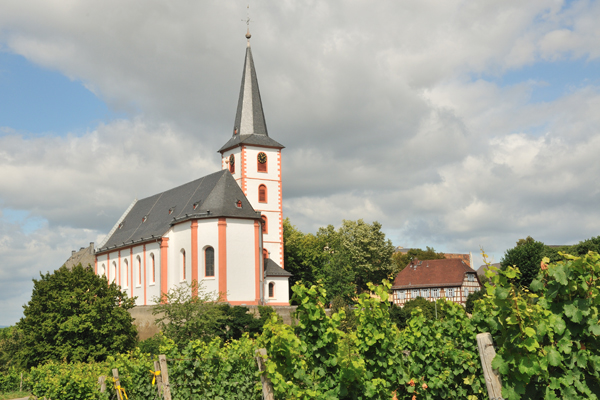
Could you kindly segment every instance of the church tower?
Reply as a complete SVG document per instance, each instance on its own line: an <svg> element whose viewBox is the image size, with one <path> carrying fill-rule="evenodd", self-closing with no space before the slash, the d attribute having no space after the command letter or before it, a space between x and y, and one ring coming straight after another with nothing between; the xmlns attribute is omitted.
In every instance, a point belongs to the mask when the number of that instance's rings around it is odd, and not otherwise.
<svg viewBox="0 0 600 400"><path fill-rule="evenodd" d="M267 130L250 43L250 32L246 35L247 45L239 98L232 137L219 151L222 159L222 169L228 169L237 182L255 210L261 212L263 221L263 248L266 256L283 268L283 227L282 204L281 151L285 147L268 136Z"/></svg>

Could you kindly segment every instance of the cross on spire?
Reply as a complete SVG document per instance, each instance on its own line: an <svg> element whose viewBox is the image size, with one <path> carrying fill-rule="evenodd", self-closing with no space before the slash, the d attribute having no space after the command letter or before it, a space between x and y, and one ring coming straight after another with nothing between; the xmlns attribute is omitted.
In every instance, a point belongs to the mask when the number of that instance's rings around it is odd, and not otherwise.
<svg viewBox="0 0 600 400"><path fill-rule="evenodd" d="M248 41L248 45L249 45L249 41L251 37L251 35L249 29L250 22L251 20L249 16L249 4L247 7L247 18L245 21L247 25L247 31L246 35L245 35ZM243 19L242 21L244 21Z"/></svg>

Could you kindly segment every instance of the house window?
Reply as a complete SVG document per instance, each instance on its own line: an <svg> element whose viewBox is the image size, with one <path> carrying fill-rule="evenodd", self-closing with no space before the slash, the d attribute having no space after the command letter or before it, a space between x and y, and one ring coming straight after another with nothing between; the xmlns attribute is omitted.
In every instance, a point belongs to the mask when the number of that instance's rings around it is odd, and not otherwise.
<svg viewBox="0 0 600 400"><path fill-rule="evenodd" d="M155 266L155 261L154 254L152 253L150 253L151 274L151 283L155 283L155 276L156 278L155 271L156 273Z"/></svg>
<svg viewBox="0 0 600 400"><path fill-rule="evenodd" d="M263 234L267 234L268 232L267 217L263 215L262 217L261 215L262 221L262 232Z"/></svg>
<svg viewBox="0 0 600 400"><path fill-rule="evenodd" d="M469 292L468 288L464 288L464 295L465 299L467 296L468 298Z"/></svg>
<svg viewBox="0 0 600 400"><path fill-rule="evenodd" d="M432 297L435 298L439 298L440 296L440 290L439 288L436 288L432 289Z"/></svg>
<svg viewBox="0 0 600 400"><path fill-rule="evenodd" d="M137 256L138 271L138 275L137 284L140 285L141 285L142 269L141 260L140 256Z"/></svg>
<svg viewBox="0 0 600 400"><path fill-rule="evenodd" d="M474 290L476 292L480 291L480 287L475 287Z"/></svg>
<svg viewBox="0 0 600 400"><path fill-rule="evenodd" d="M257 171L260 172L267 172L267 156L264 152L260 152L257 157Z"/></svg>
<svg viewBox="0 0 600 400"><path fill-rule="evenodd" d="M268 292L269 298L273 298L274 296L274 288L275 284L272 282L270 282L268 286Z"/></svg>
<svg viewBox="0 0 600 400"><path fill-rule="evenodd" d="M129 270L128 261L127 259L124 260L125 270L125 276L124 283L125 283L124 287L128 287L129 282L128 279L128 274Z"/></svg>
<svg viewBox="0 0 600 400"><path fill-rule="evenodd" d="M259 193L258 197L259 202L266 203L267 201L267 190L266 186L261 184L259 187Z"/></svg>
<svg viewBox="0 0 600 400"><path fill-rule="evenodd" d="M468 281L470 282L474 282L474 274L470 274L466 275L468 276Z"/></svg>
<svg viewBox="0 0 600 400"><path fill-rule="evenodd" d="M181 273L182 280L185 280L186 278L186 254L184 249L181 249L181 261L182 275Z"/></svg>
<svg viewBox="0 0 600 400"><path fill-rule="evenodd" d="M205 254L205 276L208 277L214 277L215 275L214 262L214 248L212 247L207 247L204 252Z"/></svg>
<svg viewBox="0 0 600 400"><path fill-rule="evenodd" d="M454 297L454 288L449 288L447 289L448 297Z"/></svg>
<svg viewBox="0 0 600 400"><path fill-rule="evenodd" d="M425 298L428 298L430 293L429 289L421 289L421 296Z"/></svg>
<svg viewBox="0 0 600 400"><path fill-rule="evenodd" d="M405 290L399 290L395 293L397 293L397 298L400 299L405 299L406 293L405 295Z"/></svg>
<svg viewBox="0 0 600 400"><path fill-rule="evenodd" d="M411 299L415 299L415 298L419 297L419 289L413 289L411 295Z"/></svg>
<svg viewBox="0 0 600 400"><path fill-rule="evenodd" d="M229 167L230 173L234 174L235 172L235 157L232 153L229 158Z"/></svg>

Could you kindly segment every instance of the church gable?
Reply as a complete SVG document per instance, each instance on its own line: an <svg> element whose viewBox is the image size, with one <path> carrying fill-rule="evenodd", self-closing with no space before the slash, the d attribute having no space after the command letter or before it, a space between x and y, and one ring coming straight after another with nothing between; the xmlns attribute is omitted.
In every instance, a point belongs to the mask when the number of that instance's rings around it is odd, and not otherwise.
<svg viewBox="0 0 600 400"><path fill-rule="evenodd" d="M118 248L141 242L149 241L162 237L172 225L191 219L230 217L260 219L260 214L255 211L241 189L227 170L223 170L206 176L172 189L137 201L128 213L115 227L114 231L97 252Z"/></svg>

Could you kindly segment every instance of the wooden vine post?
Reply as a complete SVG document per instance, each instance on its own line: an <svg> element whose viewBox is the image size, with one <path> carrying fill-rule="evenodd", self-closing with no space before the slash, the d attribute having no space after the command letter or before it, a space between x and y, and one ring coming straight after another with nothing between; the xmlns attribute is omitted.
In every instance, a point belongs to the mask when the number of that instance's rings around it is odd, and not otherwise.
<svg viewBox="0 0 600 400"><path fill-rule="evenodd" d="M162 377L162 381L163 393L164 400L172 400L170 389L168 373L166 357L165 355L159 355L160 370L161 372L160 376Z"/></svg>
<svg viewBox="0 0 600 400"><path fill-rule="evenodd" d="M162 384L162 371L161 374L157 375L155 375L155 382L157 386L158 393L162 394L163 385ZM160 372L161 370L160 365L158 361L154 361L154 369L156 372Z"/></svg>
<svg viewBox="0 0 600 400"><path fill-rule="evenodd" d="M114 380L115 388L118 400L124 400L121 393L119 376L118 373L118 369L116 368L111 370L113 371L112 372Z"/></svg>
<svg viewBox="0 0 600 400"><path fill-rule="evenodd" d="M103 375L98 378L98 384L100 388L100 392L103 393L106 391L106 376Z"/></svg>
<svg viewBox="0 0 600 400"><path fill-rule="evenodd" d="M270 380L266 375L267 374L262 373L261 378L263 393L263 400L274 400L274 391L272 386L272 382ZM256 356L255 358L257 362L259 371L263 373L266 369L263 358L267 356L267 351L263 348L256 350Z"/></svg>
<svg viewBox="0 0 600 400"><path fill-rule="evenodd" d="M492 400L502 400L502 395L501 391L502 387L501 382L498 372L492 369L492 361L496 355L495 348L494 350L491 334L486 332L487 333L481 333L476 336L479 353L489 398Z"/></svg>

